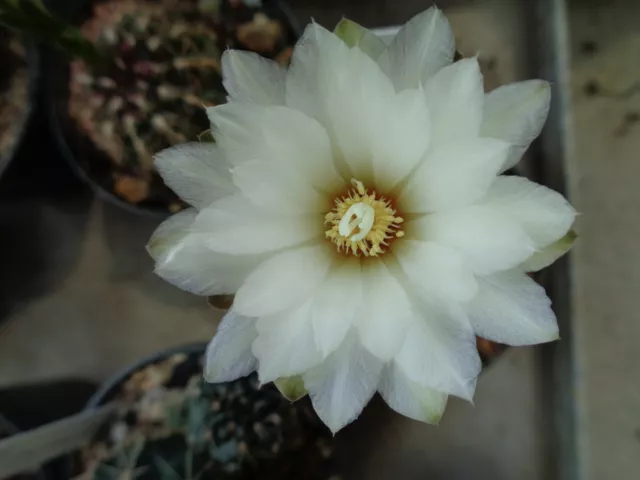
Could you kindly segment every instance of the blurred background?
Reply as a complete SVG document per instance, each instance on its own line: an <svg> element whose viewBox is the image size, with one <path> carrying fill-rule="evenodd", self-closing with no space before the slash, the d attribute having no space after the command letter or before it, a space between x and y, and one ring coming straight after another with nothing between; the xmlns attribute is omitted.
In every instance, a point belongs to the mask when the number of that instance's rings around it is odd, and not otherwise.
<svg viewBox="0 0 640 480"><path fill-rule="evenodd" d="M44 42L31 41L0 27L0 411L24 430L80 410L99 384L143 358L177 345L210 340L222 315L203 299L183 292L157 278L144 244L162 219L183 206L160 182L149 163L153 151L194 138L207 127L198 105L224 101L216 65L221 43L253 50L286 64L300 27L312 19L330 29L344 16L384 34L432 4L427 0L288 0L284 2L200 2L199 8L216 17L215 26L203 24L193 38L184 38L195 13L176 8L170 0L131 7L144 1L45 1L62 20L78 25L83 36L100 46L117 49L131 76L117 76L104 65L90 63L91 51L73 59ZM576 229L580 236L570 256L545 272L541 280L552 295L561 326L562 341L544 347L511 349L491 360L479 381L474 405L453 399L439 427L429 427L393 414L375 400L360 419L335 438L349 457L348 479L640 479L640 282L640 188L640 2L633 0L442 0L438 3L452 24L459 51L466 56L479 54L487 89L526 78L542 78L553 82L551 117L541 138L530 150L518 171L566 194L581 214ZM161 45L170 42L179 51L170 71L161 69ZM219 40L211 44L200 40L210 34Z"/></svg>

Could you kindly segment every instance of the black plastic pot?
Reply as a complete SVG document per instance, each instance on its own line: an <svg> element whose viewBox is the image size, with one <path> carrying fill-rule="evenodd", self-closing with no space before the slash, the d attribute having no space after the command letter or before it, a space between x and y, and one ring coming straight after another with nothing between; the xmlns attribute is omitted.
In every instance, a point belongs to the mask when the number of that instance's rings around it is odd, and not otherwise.
<svg viewBox="0 0 640 480"><path fill-rule="evenodd" d="M27 92L28 104L21 118L14 119L18 126L18 133L15 141L8 153L4 156L0 156L0 179L8 167L19 154L26 139L29 131L33 124L33 120L39 106L39 100L41 72L40 56L38 50L33 45L26 44L26 66L28 70L28 94ZM12 75L14 72L7 72L3 70L0 75Z"/></svg>
<svg viewBox="0 0 640 480"><path fill-rule="evenodd" d="M114 184L111 161L91 140L78 129L68 113L70 72L68 58L59 52L47 52L46 76L49 80L46 93L46 102L52 132L63 155L74 173L103 199L133 213L163 218L170 214L165 203L156 201L146 201L136 204L129 203L114 192ZM93 2L85 0L49 0L48 4L52 10L67 19L76 22L89 18ZM287 29L287 36L292 45L299 38L300 32L299 24L289 9L278 0L265 0L262 7L274 17L280 19Z"/></svg>

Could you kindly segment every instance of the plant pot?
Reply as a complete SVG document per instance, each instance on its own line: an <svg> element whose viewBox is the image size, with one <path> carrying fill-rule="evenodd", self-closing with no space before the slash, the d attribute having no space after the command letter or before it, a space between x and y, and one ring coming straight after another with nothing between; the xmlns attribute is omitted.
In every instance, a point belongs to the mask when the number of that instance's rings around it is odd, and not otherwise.
<svg viewBox="0 0 640 480"><path fill-rule="evenodd" d="M199 469L209 468L201 478L269 479L308 478L327 479L331 477L331 434L315 415L308 399L291 404L270 384L257 389L257 379L253 376L224 384L199 386L194 390L194 378L199 381L206 344L194 344L165 351L140 362L108 380L87 403L88 410L118 398L129 406L101 429L95 440L83 453L72 458L70 478L82 472L104 448L119 452L117 441L127 455L137 446L142 445L135 467L146 467L138 478L142 480L160 478L167 474L166 463L184 476L180 468L190 469L194 476ZM96 471L114 471L112 467L116 464L112 458L103 461ZM184 459L188 452L190 458L188 468ZM156 404L151 399L164 398ZM157 380L163 388L153 386ZM135 392L144 390L138 398Z"/></svg>
<svg viewBox="0 0 640 480"><path fill-rule="evenodd" d="M0 26L0 60L3 66L0 72L0 177L18 154L32 124L33 115L36 110L40 76L39 54L35 48L27 47L17 36Z"/></svg>
<svg viewBox="0 0 640 480"><path fill-rule="evenodd" d="M86 37L93 37L117 59L106 65L91 68L76 60L69 61L60 53L52 53L47 78L51 79L47 100L52 129L61 150L74 172L104 199L134 212L163 217L184 208L185 204L164 184L153 168L152 154L172 145L197 140L198 134L210 127L202 104L214 105L226 101L219 71L219 56L226 47L250 49L266 48L267 57L287 53L298 37L298 27L289 10L276 1L266 1L258 13L248 7L230 7L240 0L222 0L218 17L190 11L199 1L173 2L182 8L165 15L165 5L175 0L162 0L134 3L145 5L144 16L135 10L125 14L131 3L122 0L66 1L51 1L51 8L81 26ZM263 26L265 21L273 35L273 44L258 42L252 27L256 22Z"/></svg>

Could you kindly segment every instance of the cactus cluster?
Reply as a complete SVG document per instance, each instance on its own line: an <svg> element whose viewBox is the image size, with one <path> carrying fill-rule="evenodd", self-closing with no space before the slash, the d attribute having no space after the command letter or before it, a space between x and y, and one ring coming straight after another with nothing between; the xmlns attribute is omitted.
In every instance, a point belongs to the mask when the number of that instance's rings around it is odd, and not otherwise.
<svg viewBox="0 0 640 480"><path fill-rule="evenodd" d="M104 52L105 62L90 65L78 59L71 63L69 113L81 130L99 149L107 154L112 166L114 192L128 202L161 205L174 212L185 206L163 183L153 168L153 154L172 145L196 140L197 134L208 128L208 121L202 105L210 106L225 102L226 97L221 80L220 55L227 47L251 50L284 63L288 62L291 49L287 42L287 33L281 20L269 17L261 2L233 0L111 0L95 2L92 15L81 27L82 34Z"/></svg>
<svg viewBox="0 0 640 480"><path fill-rule="evenodd" d="M117 416L83 452L82 468L77 479L89 480L154 479L166 480L227 479L281 479L299 478L323 480L341 478L332 472L332 437L316 416L308 402L302 401L291 404L283 398L273 386L260 387L255 376L224 384L205 384L198 369L185 355L178 355L138 371L124 384L120 395L124 405ZM175 378L187 378L185 384Z"/></svg>

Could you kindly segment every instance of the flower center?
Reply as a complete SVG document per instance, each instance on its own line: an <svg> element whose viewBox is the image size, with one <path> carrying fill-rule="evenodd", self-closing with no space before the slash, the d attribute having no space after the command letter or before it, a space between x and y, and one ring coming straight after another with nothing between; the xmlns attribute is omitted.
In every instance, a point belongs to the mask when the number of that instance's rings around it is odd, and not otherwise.
<svg viewBox="0 0 640 480"><path fill-rule="evenodd" d="M377 256L384 253L390 239L402 237L405 233L398 227L404 221L402 217L396 216L396 210L391 207L391 202L384 197L377 195L375 191L369 194L362 182L352 178L351 182L354 188L350 190L346 196L336 198L334 208L325 217L325 224L332 226L324 235L337 246L338 251L354 255Z"/></svg>

